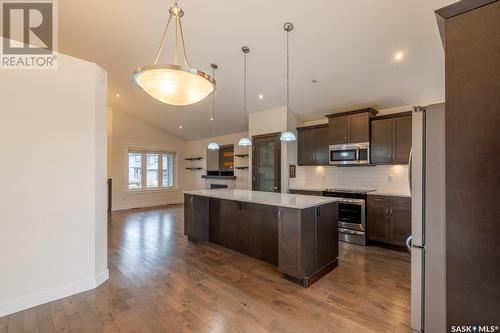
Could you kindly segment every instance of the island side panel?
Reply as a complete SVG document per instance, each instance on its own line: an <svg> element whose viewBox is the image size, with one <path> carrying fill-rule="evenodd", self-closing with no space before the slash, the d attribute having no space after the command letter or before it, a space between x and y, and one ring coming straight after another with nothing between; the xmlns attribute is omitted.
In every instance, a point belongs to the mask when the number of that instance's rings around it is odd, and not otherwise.
<svg viewBox="0 0 500 333"><path fill-rule="evenodd" d="M337 266L338 248L338 229L337 225L338 221L337 214L338 206L337 202L306 209L279 208L278 230L279 248L279 270L283 273L285 278L306 287L318 280Z"/></svg>
<svg viewBox="0 0 500 333"><path fill-rule="evenodd" d="M339 254L338 231L338 203L332 203L321 206L317 218L317 269L319 270L331 263L337 258Z"/></svg>
<svg viewBox="0 0 500 333"><path fill-rule="evenodd" d="M188 237L188 240L199 243L208 241L209 215L209 198L205 197L185 194L184 201L184 223L185 233Z"/></svg>

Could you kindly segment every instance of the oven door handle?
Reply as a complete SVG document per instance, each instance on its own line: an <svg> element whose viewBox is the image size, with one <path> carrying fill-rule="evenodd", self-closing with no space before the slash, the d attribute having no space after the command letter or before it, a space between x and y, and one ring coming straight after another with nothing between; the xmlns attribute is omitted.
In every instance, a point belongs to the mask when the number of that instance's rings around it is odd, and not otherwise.
<svg viewBox="0 0 500 333"><path fill-rule="evenodd" d="M341 228L340 228L337 230L341 233L353 235L364 235L365 233L361 231L357 231L349 229Z"/></svg>

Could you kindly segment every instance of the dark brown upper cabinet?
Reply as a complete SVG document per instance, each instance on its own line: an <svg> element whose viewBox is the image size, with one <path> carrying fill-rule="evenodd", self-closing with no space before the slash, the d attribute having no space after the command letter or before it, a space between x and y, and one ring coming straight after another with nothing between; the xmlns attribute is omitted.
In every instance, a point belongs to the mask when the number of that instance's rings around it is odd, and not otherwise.
<svg viewBox="0 0 500 333"><path fill-rule="evenodd" d="M371 117L377 114L377 111L371 108L341 113L326 115L329 119L329 132L330 144L334 145L339 144L355 143L368 142L370 137L369 121Z"/></svg>
<svg viewBox="0 0 500 333"><path fill-rule="evenodd" d="M328 124L318 125L297 128L298 134L298 165L328 165L329 161L329 133Z"/></svg>
<svg viewBox="0 0 500 333"><path fill-rule="evenodd" d="M412 141L412 121L411 112L384 116L380 117L372 118L371 123L371 164L408 164Z"/></svg>

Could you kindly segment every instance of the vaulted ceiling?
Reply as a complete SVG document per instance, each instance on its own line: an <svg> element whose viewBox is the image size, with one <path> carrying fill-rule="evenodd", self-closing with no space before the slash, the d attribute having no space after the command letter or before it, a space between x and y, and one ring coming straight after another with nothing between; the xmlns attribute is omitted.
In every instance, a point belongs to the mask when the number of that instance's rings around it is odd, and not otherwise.
<svg viewBox="0 0 500 333"><path fill-rule="evenodd" d="M444 55L433 11L455 0L308 0L214 0L210 1L183 0L179 3L184 10L183 25L189 59L193 67L209 72L211 62L220 65L217 74L216 115L218 135L238 132L246 129L243 113L243 57L240 46L247 45L251 50L248 56L248 109L253 112L284 105L285 43L284 22L291 21L296 26L291 35L291 109L300 120L320 119L325 114L367 106L386 108L403 105L439 102L444 101ZM118 111L127 112L172 134L184 139L208 138L211 134L209 123L211 108L211 98L191 106L175 107L157 102L133 85L131 77L136 66L152 64L173 0L65 0L59 2L59 48L60 52L95 62L109 72L109 105ZM171 62L172 35L161 62ZM400 60L395 59L398 52L402 55Z"/></svg>

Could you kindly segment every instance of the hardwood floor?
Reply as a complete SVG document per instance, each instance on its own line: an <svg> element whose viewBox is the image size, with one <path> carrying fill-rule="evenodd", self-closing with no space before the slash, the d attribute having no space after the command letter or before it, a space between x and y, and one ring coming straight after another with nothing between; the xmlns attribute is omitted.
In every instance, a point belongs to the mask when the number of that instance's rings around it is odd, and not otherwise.
<svg viewBox="0 0 500 333"><path fill-rule="evenodd" d="M110 279L96 289L11 315L0 318L0 332L253 332L409 332L410 306L410 255L373 246L365 247L341 243L339 267L309 288L304 289L281 278L276 267L212 244L197 245L189 244L183 233L183 206L171 206L158 208L113 213L109 220L108 238Z"/></svg>

